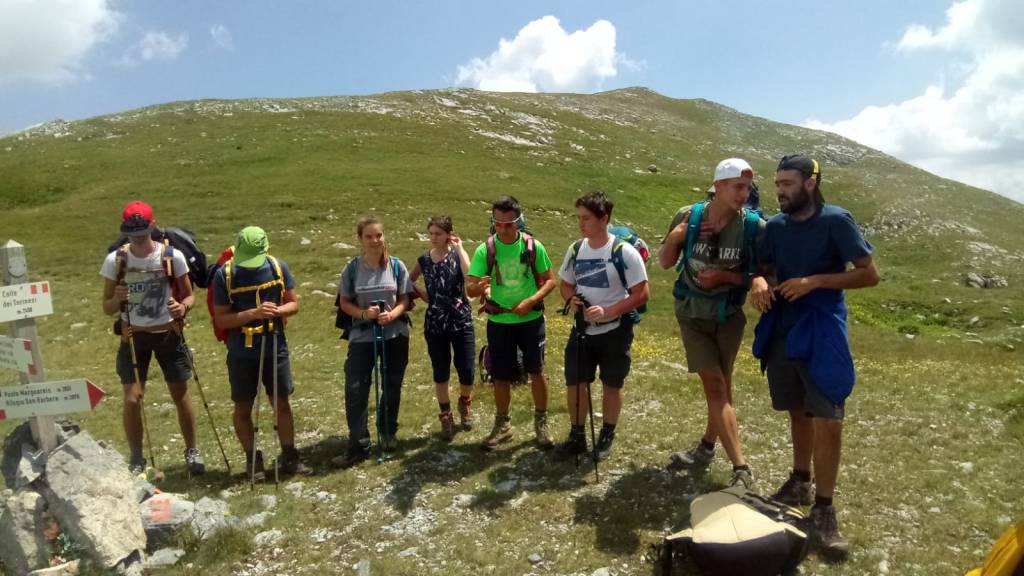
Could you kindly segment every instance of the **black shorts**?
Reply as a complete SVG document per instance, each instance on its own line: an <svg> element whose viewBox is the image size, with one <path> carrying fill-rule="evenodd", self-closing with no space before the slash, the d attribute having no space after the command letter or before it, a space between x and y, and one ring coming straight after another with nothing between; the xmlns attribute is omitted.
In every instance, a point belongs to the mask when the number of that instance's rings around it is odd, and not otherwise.
<svg viewBox="0 0 1024 576"><path fill-rule="evenodd" d="M474 381L475 358L476 352L475 335L473 326L469 325L466 329L456 332L441 334L425 333L428 354L431 361L433 373L433 379L435 383L444 383L449 381L451 374L451 368L453 357L460 384L466 386L471 386Z"/></svg>
<svg viewBox="0 0 1024 576"><path fill-rule="evenodd" d="M507 324L487 321L487 335L489 355L492 366L491 374L495 381L511 382L519 376L517 348L522 352L523 365L527 374L538 374L543 372L545 348L545 322L543 317L523 323Z"/></svg>
<svg viewBox="0 0 1024 576"><path fill-rule="evenodd" d="M184 383L191 379L192 373L187 351L180 335L172 330L163 332L136 332L134 336L136 358L139 378L144 384L148 379L148 369L153 355L155 355L167 383ZM133 383L137 380L132 363L130 347L127 342L122 342L116 357L116 370L124 386Z"/></svg>
<svg viewBox="0 0 1024 576"><path fill-rule="evenodd" d="M233 402L244 402L251 401L256 398L259 376L259 358L233 356L229 351L227 358L228 373L231 390L231 398ZM278 355L277 384L277 392L280 396L287 397L293 393L294 389L292 381L288 351L285 347ZM269 350L263 361L263 385L267 396L273 395L273 356Z"/></svg>
<svg viewBox="0 0 1024 576"><path fill-rule="evenodd" d="M565 350L565 365L564 374L567 385L594 382L599 366L602 385L612 388L622 388L631 368L631 347L633 340L633 322L622 321L619 326L608 332L596 335L586 335L583 340L583 351L580 355L576 328L571 331Z"/></svg>
<svg viewBox="0 0 1024 576"><path fill-rule="evenodd" d="M790 359L786 352L786 337L773 337L769 345L766 369L773 409L780 411L788 411L802 408L808 416L843 420L845 413L845 404L834 404L820 392L804 362Z"/></svg>

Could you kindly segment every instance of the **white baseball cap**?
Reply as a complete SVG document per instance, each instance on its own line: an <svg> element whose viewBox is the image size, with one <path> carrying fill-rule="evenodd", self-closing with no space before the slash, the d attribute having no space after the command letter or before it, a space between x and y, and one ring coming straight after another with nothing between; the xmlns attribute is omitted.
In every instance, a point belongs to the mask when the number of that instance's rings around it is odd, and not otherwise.
<svg viewBox="0 0 1024 576"><path fill-rule="evenodd" d="M753 177L754 173L752 167L745 160L738 158L728 158L720 162L715 169L714 182L731 178L737 178L745 176Z"/></svg>

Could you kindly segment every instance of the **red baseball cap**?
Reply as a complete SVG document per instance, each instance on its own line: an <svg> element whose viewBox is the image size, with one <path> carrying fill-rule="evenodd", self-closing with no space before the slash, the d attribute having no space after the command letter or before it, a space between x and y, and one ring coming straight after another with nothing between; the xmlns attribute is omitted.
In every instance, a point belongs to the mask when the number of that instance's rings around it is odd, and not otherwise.
<svg viewBox="0 0 1024 576"><path fill-rule="evenodd" d="M150 234L154 228L153 221L153 210L149 205L141 201L135 200L126 205L122 213L123 221L120 228L121 232L129 236L141 236Z"/></svg>

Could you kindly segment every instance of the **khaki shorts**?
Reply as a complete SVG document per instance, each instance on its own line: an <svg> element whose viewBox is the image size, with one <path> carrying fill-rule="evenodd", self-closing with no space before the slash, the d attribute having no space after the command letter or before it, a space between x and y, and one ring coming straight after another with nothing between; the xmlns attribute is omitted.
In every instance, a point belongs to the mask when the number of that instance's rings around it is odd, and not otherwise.
<svg viewBox="0 0 1024 576"><path fill-rule="evenodd" d="M721 369L723 375L728 376L732 374L735 361L743 338L746 321L743 311L738 311L722 322L711 319L677 317L679 325L689 373L695 373L716 368Z"/></svg>

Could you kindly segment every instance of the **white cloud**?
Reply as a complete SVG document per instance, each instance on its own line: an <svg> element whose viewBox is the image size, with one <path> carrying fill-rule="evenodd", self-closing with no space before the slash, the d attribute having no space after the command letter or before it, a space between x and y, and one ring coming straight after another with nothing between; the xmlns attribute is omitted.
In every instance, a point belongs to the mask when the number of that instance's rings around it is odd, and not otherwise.
<svg viewBox="0 0 1024 576"><path fill-rule="evenodd" d="M211 27L210 34L214 42L220 47L228 51L234 51L235 47L231 33L224 25L219 24Z"/></svg>
<svg viewBox="0 0 1024 576"><path fill-rule="evenodd" d="M188 36L185 32L173 37L165 32L157 31L148 31L138 43L130 47L121 57L117 64L128 67L134 67L141 62L158 61L175 61L188 46Z"/></svg>
<svg viewBox="0 0 1024 576"><path fill-rule="evenodd" d="M603 81L617 74L617 63L632 68L642 67L642 63L632 62L616 51L616 31L614 25L605 20L598 20L587 29L567 32L556 17L548 15L533 21L522 28L512 40L501 39L497 50L485 58L474 58L466 64L458 67L455 84L472 86L481 90L533 92L586 92L600 89Z"/></svg>
<svg viewBox="0 0 1024 576"><path fill-rule="evenodd" d="M154 32L150 31L144 36L139 45L139 53L143 61L160 60L175 60L187 46L188 42L188 38L187 34L183 33L174 38L163 32Z"/></svg>
<svg viewBox="0 0 1024 576"><path fill-rule="evenodd" d="M57 84L73 80L78 76L88 54L99 44L107 40L117 28L121 15L112 9L110 0L2 0L0 4L0 84L32 83Z"/></svg>
<svg viewBox="0 0 1024 576"><path fill-rule="evenodd" d="M882 106L869 106L851 118L833 123L808 120L807 126L837 133L879 149L934 173L987 189L1024 202L1024 36L1019 31L1024 28L1024 5L1017 0L961 0L949 7L944 25L935 29L919 25L909 26L896 46L902 52L929 49L939 49L964 60L962 80L950 88L929 85L921 95L904 101Z"/></svg>

